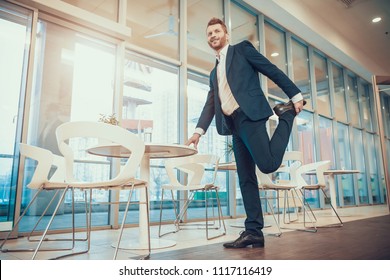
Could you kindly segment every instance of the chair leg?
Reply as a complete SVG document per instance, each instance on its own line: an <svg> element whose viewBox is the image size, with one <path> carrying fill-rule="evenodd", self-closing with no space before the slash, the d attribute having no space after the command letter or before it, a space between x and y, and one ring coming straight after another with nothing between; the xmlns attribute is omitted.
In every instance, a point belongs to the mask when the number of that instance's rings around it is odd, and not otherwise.
<svg viewBox="0 0 390 280"><path fill-rule="evenodd" d="M11 230L10 231L0 245L1 252L16 252L20 251L18 250L3 249L3 247L8 240L11 235L14 231L16 229L17 229L20 222L27 212L28 210L34 202L35 200L42 191L44 189L40 188L35 194L23 212L19 217L18 219ZM32 251L35 249L21 249L19 250L26 251Z"/></svg>
<svg viewBox="0 0 390 280"><path fill-rule="evenodd" d="M158 234L160 238L162 236L161 232L162 224L162 213L163 209L164 195L164 189L162 189L161 192L161 197L160 208L159 223L159 227Z"/></svg>
<svg viewBox="0 0 390 280"><path fill-rule="evenodd" d="M265 191L265 194L264 198L266 202L267 203L272 215L276 225L277 225L278 231L279 232L275 234L276 237L280 237L282 234L279 222L276 217L275 214L274 209L273 211L273 206L272 206L270 201L269 200L267 195L267 191Z"/></svg>
<svg viewBox="0 0 390 280"><path fill-rule="evenodd" d="M72 235L72 239L68 238L57 238L55 239L51 238L51 239L47 238L43 241L72 241L73 245L71 248L70 248L66 250L71 250L74 249L75 244L76 240L78 243L78 241L82 242L87 241L88 237L88 235L87 234L85 238L75 238L75 219L74 202L72 202ZM33 239L32 236L40 222L45 215L60 190L57 190L55 194L42 214L37 222L34 227L28 235L27 240L31 242L37 242L40 240L38 239ZM43 249L40 251L45 251L47 250L52 251L56 249ZM73 201L74 194L74 190L72 188L72 201ZM85 200L85 206L87 209L87 203ZM66 249L59 249L61 250L65 250Z"/></svg>
<svg viewBox="0 0 390 280"><path fill-rule="evenodd" d="M208 192L210 191L206 190L204 191L205 195L205 210L206 236L207 240L211 240L221 236L226 235L226 228L223 217L218 190L215 187L214 191L216 196L217 207L218 217L218 227L213 228L216 230L222 229L220 228L223 227L223 229L222 233L214 236L210 237L209 232L209 227L208 206ZM215 217L214 210L214 203L212 203L213 215L213 217Z"/></svg>
<svg viewBox="0 0 390 280"><path fill-rule="evenodd" d="M294 193L290 190L284 190L285 195L284 198L284 204L283 221L286 225L287 224L297 221L299 219L298 214L298 212L295 200ZM291 217L290 210L289 212L290 207L289 192L290 192L292 199L293 199L296 217L294 220ZM286 212L287 210L288 219L288 223L286 220Z"/></svg>
<svg viewBox="0 0 390 280"><path fill-rule="evenodd" d="M306 226L306 215L308 210L307 210L305 201L306 203L305 197L303 192L303 198L300 197L296 189L293 189L297 197L302 206L304 222L304 228L302 229L299 228L283 227L285 229L301 231L312 232L314 233L317 232L317 228L315 223L312 218L308 215L309 218L312 225L313 226ZM315 215L314 218L315 220Z"/></svg>
<svg viewBox="0 0 390 280"><path fill-rule="evenodd" d="M150 226L150 218L149 200L149 193L148 186L145 186L146 197L146 201L147 217L147 223L148 245L148 255L142 258L145 259L149 259L151 254L151 243Z"/></svg>
<svg viewBox="0 0 390 280"><path fill-rule="evenodd" d="M219 194L218 189L215 189L217 203L218 217L219 224L219 228L221 228L221 223L222 221L223 231L221 234L214 237L212 238L215 238L221 236L226 235L226 228L225 223L223 217L222 209Z"/></svg>
<svg viewBox="0 0 390 280"><path fill-rule="evenodd" d="M335 209L332 204L331 202L330 205L333 211L337 217L339 221L339 224L328 225L326 226L320 226L323 227L342 227L343 225L343 223L340 217ZM323 188L321 188L322 191L326 199L328 200L328 197L325 192Z"/></svg>
<svg viewBox="0 0 390 280"><path fill-rule="evenodd" d="M66 187L62 194L58 203L53 213L45 230L41 237L41 238L36 248L32 257L32 259L36 259L35 258L43 242L44 241L48 231L57 213L59 208L63 201L66 193L69 188L69 187L70 186Z"/></svg>
<svg viewBox="0 0 390 280"><path fill-rule="evenodd" d="M190 205L194 198L195 192L190 192L189 197L185 199L184 198L184 203L180 210L178 211L179 213L177 214L175 222L174 222L176 226L176 232L180 230L180 224L183 222L185 214L187 213L189 205Z"/></svg>
<svg viewBox="0 0 390 280"><path fill-rule="evenodd" d="M115 248L114 257L113 256L114 261L116 259L120 244L121 239L123 234L124 225L126 220L127 214L131 199L134 188L134 185L133 185L129 192L128 199L126 204L125 211L123 216L121 225L120 230L120 232L118 236L117 245Z"/></svg>
<svg viewBox="0 0 390 280"><path fill-rule="evenodd" d="M50 260L56 260L71 256L74 256L84 254L89 252L91 243L90 237L91 233L91 227L92 227L91 223L92 215L92 189L90 189L89 192L89 204L88 203L87 194L86 190L85 192L85 196L86 214L86 239L79 239L82 241L87 241L87 249L76 252L74 252L67 254L61 255L53 258ZM72 204L74 208L74 188L72 188ZM73 237L75 233L73 230ZM90 206L87 207L87 204Z"/></svg>
<svg viewBox="0 0 390 280"><path fill-rule="evenodd" d="M162 233L162 215L164 198L164 194L165 190L162 190L162 193L160 207L160 212L159 231L159 237L172 233L175 233L179 231L180 229L178 224L180 223L180 219L177 206L176 205L176 201L174 198L174 193L171 189L172 202L175 220L174 221L175 230Z"/></svg>
<svg viewBox="0 0 390 280"><path fill-rule="evenodd" d="M310 207L306 202L305 193L305 189L300 190L300 191L303 197L302 200L299 196L299 195L295 189L297 196L301 203L303 208L304 222L304 226L306 229L305 231L313 232L317 232L317 227L315 223L316 219L316 218ZM307 209L306 211L306 206L307 204L314 218L314 222L313 219L309 216L311 215L307 215L309 218L312 225L310 228L310 226L306 226L306 217Z"/></svg>

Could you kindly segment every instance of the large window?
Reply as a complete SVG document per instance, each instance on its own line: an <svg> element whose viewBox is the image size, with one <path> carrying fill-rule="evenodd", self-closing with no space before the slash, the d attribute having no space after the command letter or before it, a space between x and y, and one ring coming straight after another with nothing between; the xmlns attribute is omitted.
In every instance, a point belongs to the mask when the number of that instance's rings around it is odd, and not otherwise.
<svg viewBox="0 0 390 280"><path fill-rule="evenodd" d="M178 68L169 64L159 62L144 56L128 51L125 60L122 108L122 119L120 125L130 131L139 135L145 142L164 143L170 144L178 143L178 131L179 127L178 116ZM161 184L167 183L167 179L164 167L164 163L162 159L151 159L150 182L149 189L151 205L159 205L154 202L161 200ZM152 220L157 220L157 216L152 215Z"/></svg>
<svg viewBox="0 0 390 280"><path fill-rule="evenodd" d="M354 76L348 75L347 93L348 97L349 118L349 121L354 125L358 127L361 127L359 108L359 100L357 82L357 78Z"/></svg>
<svg viewBox="0 0 390 280"><path fill-rule="evenodd" d="M327 64L326 58L321 55L317 53L314 53L314 67L316 86L316 92L317 109L320 114L327 116L331 116L329 89L328 69Z"/></svg>
<svg viewBox="0 0 390 280"><path fill-rule="evenodd" d="M115 68L115 46L111 44L91 38L85 35L49 22L39 21L35 58L36 67L34 73L34 89L32 94L30 116L28 143L51 150L54 154L59 154L55 133L57 126L67 121L78 121L83 120L98 121L102 114L112 114L114 92L113 88ZM110 165L106 158L89 155L84 150L97 143L92 139L75 139L71 144L77 147L80 152L78 153L74 172L77 179L85 181L108 179L110 172ZM96 206L94 210L94 217L92 221L93 225L108 225L108 208ZM62 220L71 218L65 214L70 213L71 195L69 194L60 212L64 215L60 219L56 219L53 228L62 228L70 225ZM29 213L31 220L41 214L46 203L51 197L50 193L43 195L39 198L40 203L36 204ZM106 201L110 198L107 191L96 191L94 197L99 201ZM24 187L23 205L29 202L33 193ZM33 168L31 161L26 163L25 180L31 175ZM76 203L83 203L85 193L79 190L76 194ZM26 230L31 226L26 218L22 223ZM85 160L93 160L96 164L85 164ZM84 224L86 219L82 217Z"/></svg>
<svg viewBox="0 0 390 280"><path fill-rule="evenodd" d="M351 156L351 147L350 142L349 131L348 126L342 123L337 123L337 132L338 138L336 142L338 149L337 151L339 156L339 162L336 163L338 168L343 169L352 169ZM338 189L337 193L339 194L339 205L351 205L355 203L355 196L353 179L352 175L343 175L341 176L337 176L337 183ZM340 201L342 196L343 200Z"/></svg>
<svg viewBox="0 0 390 280"><path fill-rule="evenodd" d="M21 140L21 135L23 119L23 107L26 91L28 56L30 45L32 12L24 9L20 9L1 0L0 5L0 112L0 199L0 230L7 230L11 228L14 215L14 210L17 179L19 159L18 154L19 149L18 144Z"/></svg>
<svg viewBox="0 0 390 280"><path fill-rule="evenodd" d="M356 168L357 169L361 171L361 173L357 174L357 180L358 184L357 186L359 201L360 204L367 204L368 202L368 193L366 175L366 169L364 153L361 151L364 151L362 131L358 129L354 128L353 131L353 143L352 147L354 152Z"/></svg>
<svg viewBox="0 0 390 280"><path fill-rule="evenodd" d="M373 131L374 127L373 126L373 117L372 113L374 112L372 104L374 102L372 94L372 89L367 83L363 82L360 79L358 86L359 98L360 102L361 112L363 127L369 131Z"/></svg>
<svg viewBox="0 0 390 280"><path fill-rule="evenodd" d="M345 92L344 77L342 68L333 63L332 64L333 83L334 99L335 99L334 106L334 116L340 121L347 122L346 98Z"/></svg>
<svg viewBox="0 0 390 280"><path fill-rule="evenodd" d="M304 98L307 102L305 109L311 109L311 102L312 96L310 83L309 68L308 47L304 45L298 41L292 38L292 55L293 69L294 81L300 90Z"/></svg>
<svg viewBox="0 0 390 280"><path fill-rule="evenodd" d="M332 123L330 119L323 117L319 116L319 131L320 153L320 159L323 160L330 160L333 166L334 166L333 142Z"/></svg>
<svg viewBox="0 0 390 280"><path fill-rule="evenodd" d="M306 111L302 111L299 115L299 122L297 122L298 132L299 146L298 150L303 152L304 158L304 163L308 163L315 162L317 159L315 154L316 148L316 144L314 136L313 121L313 113Z"/></svg>
<svg viewBox="0 0 390 280"><path fill-rule="evenodd" d="M265 48L266 52L265 56L274 64L285 73L287 74L287 59L285 37L285 33L282 31L276 28L272 25L266 22L265 27ZM288 98L284 92L271 80L267 78L268 93L284 100Z"/></svg>
<svg viewBox="0 0 390 280"><path fill-rule="evenodd" d="M188 9L187 16L188 14L187 42L188 46L186 50L187 54L188 62L189 67L194 67L198 69L201 69L209 73L215 65L215 55L213 50L209 46L207 42L206 28L209 20L213 17L224 19L223 12L223 0L215 0L211 1L207 0L198 0L196 1L188 1Z"/></svg>
<svg viewBox="0 0 390 280"><path fill-rule="evenodd" d="M188 94L188 135L192 135L194 131L205 102L209 90L208 79L209 78L191 73L189 75L187 92ZM229 159L226 150L226 142L227 137L219 135L215 127L215 122L213 121L210 126L205 135L202 136L198 145L198 152L205 154L215 154L220 156L220 162L225 162ZM227 194L228 192L227 177L225 172L218 172L217 185L221 187L220 192L222 206L227 205ZM204 214L197 211L190 209L189 218L193 218ZM210 170L210 175L213 173Z"/></svg>
<svg viewBox="0 0 390 280"><path fill-rule="evenodd" d="M367 170L369 183L368 181L369 187L369 191L370 189L372 199L372 203L376 204L381 203L380 188L380 169L378 168L376 159L378 158L376 151L377 151L375 143L375 137L373 134L367 133L366 132L367 152L367 158L369 165L369 169Z"/></svg>

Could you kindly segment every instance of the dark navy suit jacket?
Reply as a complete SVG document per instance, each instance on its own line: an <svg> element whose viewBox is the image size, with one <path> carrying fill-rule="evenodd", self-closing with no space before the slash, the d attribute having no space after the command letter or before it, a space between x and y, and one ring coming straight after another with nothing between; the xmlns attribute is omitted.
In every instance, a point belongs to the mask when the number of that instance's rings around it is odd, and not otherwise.
<svg viewBox="0 0 390 280"><path fill-rule="evenodd" d="M241 109L251 120L255 121L270 117L273 113L271 108L260 86L259 73L263 74L269 78L283 90L290 99L300 92L299 88L277 67L255 49L249 41L244 41L236 45L229 45L226 60L226 69L227 81L234 97L238 103ZM210 74L210 89L208 96L197 125L206 132L214 116L217 130L220 135L232 135L230 120L223 114L218 93L218 85L215 67Z"/></svg>

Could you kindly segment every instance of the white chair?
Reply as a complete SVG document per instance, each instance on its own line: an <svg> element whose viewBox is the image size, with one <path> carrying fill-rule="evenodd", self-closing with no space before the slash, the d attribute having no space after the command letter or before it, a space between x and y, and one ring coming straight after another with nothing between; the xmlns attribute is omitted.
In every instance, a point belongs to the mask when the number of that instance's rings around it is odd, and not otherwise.
<svg viewBox="0 0 390 280"><path fill-rule="evenodd" d="M304 213L304 218L307 211L306 206L303 202L302 198L297 191L298 186L297 179L297 174L296 172L299 168L303 160L299 152L297 153L293 153L289 153L285 156L283 161L294 161L291 165L280 168L277 172L289 172L289 180L282 180L278 182L274 182L271 178L272 174L265 174L256 167L256 174L258 179L260 191L266 191L266 196L264 197L266 200L272 215L278 228L278 232L275 236L279 236L283 233L281 232L280 219L280 209L283 208L284 210L283 215L285 224L288 224L293 221L289 218L287 223L285 217L286 212L290 207L289 193L293 195L291 197L295 209L298 205L302 205L302 209ZM273 197L268 197L268 191L276 191L276 206L278 213L278 217L276 218L274 213L273 206L270 201ZM317 231L315 224L315 219L308 216L311 220L312 226L309 230L306 226L305 229L295 229L298 230L303 230L313 232ZM283 207L280 206L280 192L284 193L283 194ZM297 217L294 221L298 219L298 212L297 212ZM287 229L293 229L292 227ZM299 203L296 202L297 199Z"/></svg>
<svg viewBox="0 0 390 280"><path fill-rule="evenodd" d="M66 166L66 179L72 188L84 191L89 191L88 212L89 217L87 227L88 236L90 236L93 198L93 190L104 190L108 191L113 190L129 190L124 213L113 258L116 259L122 236L125 222L128 212L130 204L141 204L147 208L148 249L148 253L143 259L149 258L151 250L150 243L149 218L147 182L134 178L144 154L145 147L143 141L137 136L121 127L100 122L69 122L61 125L56 129L57 140L59 149L65 158ZM131 152L125 160L126 162L114 178L103 181L83 182L77 181L73 173L75 168L74 167L75 152L69 143L72 138L95 138L99 140L99 143L105 143L118 144ZM146 201L131 201L133 193L135 189L146 192ZM87 249L78 253L84 253L89 251L90 247L90 237L87 242ZM118 204L123 202L114 201L107 204ZM42 236L41 241L45 238ZM50 223L47 228L50 227Z"/></svg>
<svg viewBox="0 0 390 280"><path fill-rule="evenodd" d="M32 241L37 241L35 240L29 240L38 225L60 193L62 192L57 207L59 207L64 200L66 192L72 188L65 182L65 165L64 158L54 154L50 151L42 148L22 143L20 143L20 153L24 158L28 158L36 161L36 166L31 180L27 185L27 187L36 192L14 225L12 230L8 234L1 244L0 247L2 252L24 252L29 251L34 252L36 248L23 248L11 249L3 248L11 235L17 229L20 222L29 210L41 193L45 191L54 192L51 199L46 206L31 232L27 235L27 240ZM42 251L57 251L72 250L75 245L75 228L72 226L72 239L45 239L45 241L72 241L72 244L70 248L64 248L64 245L60 248L55 248L51 247L42 249ZM56 167L55 171L51 176L49 175L53 167ZM54 214L50 219L54 219ZM36 254L31 258L35 258Z"/></svg>
<svg viewBox="0 0 390 280"><path fill-rule="evenodd" d="M295 190L294 190L296 179L295 173L297 168L303 164L303 154L299 151L286 151L283 158L282 165L275 173L267 175L263 173L257 168L256 169L257 178L259 183L260 198L265 200L276 224L278 228L278 233L274 234L279 237L282 233L280 227L280 208L283 208L283 219L284 223L289 223L293 221L290 216L290 204L292 203L298 218L298 216ZM278 213L278 217L276 218L272 201L276 200L277 209ZM276 192L276 196L269 196L269 192ZM283 200L283 206L279 205L281 200ZM286 221L286 211L288 215L288 221ZM275 176L275 180L271 179ZM281 191L282 195L279 195Z"/></svg>
<svg viewBox="0 0 390 280"><path fill-rule="evenodd" d="M298 189L301 190L303 197L303 202L308 205L305 195L307 189L309 191L316 190L321 190L326 199L330 201L324 189L326 188L326 183L324 173L324 171L328 170L330 166L330 161L322 161L306 164L298 168L296 172ZM311 171L315 171L317 181L314 183L309 183L304 179L304 175ZM339 222L338 224L325 226L316 226L319 227L336 227L334 226L340 227L344 225L333 205L329 201L331 208L337 217ZM305 223L305 218L304 221Z"/></svg>
<svg viewBox="0 0 390 280"><path fill-rule="evenodd" d="M303 153L299 151L286 151L283 158L282 165L275 173L277 178L275 181L277 184L286 185L296 185L296 172L297 168L303 164ZM298 220L298 212L299 206L298 208L297 202L298 198L296 196L298 192L291 190L283 192L284 196L283 197L284 203L282 204L288 208L284 208L283 216L283 220L286 224ZM290 209L292 205L297 218L293 219L291 217L291 213ZM288 216L288 221L286 220L286 216Z"/></svg>
<svg viewBox="0 0 390 280"><path fill-rule="evenodd" d="M162 189L160 213L159 234L160 237L166 234L179 231L184 225L183 220L186 213L191 202L195 200L200 200L204 203L205 211L205 218L206 238L209 240L226 234L226 228L224 223L219 195L219 187L215 185L216 178L218 169L219 157L214 155L197 154L193 156L169 159L165 161L165 166L169 181L169 184L163 185ZM173 207L175 215L175 219L174 223L175 227L174 231L163 233L161 232L162 224L162 216L164 205L164 191L170 191L172 198ZM222 228L222 231L219 235L209 236L210 221L208 213L209 204L209 200L215 200L217 205L217 216L218 224L212 228L218 230ZM186 184L179 181L177 171L183 172L188 175ZM212 176L205 176L206 174L205 170L208 166L213 171ZM204 194L204 198L197 199L196 194L200 194ZM209 192L215 192L215 198L209 197ZM179 211L176 205L178 202L182 202L182 204ZM211 206L214 214L214 202L212 202ZM175 199L175 192L177 195L177 199Z"/></svg>

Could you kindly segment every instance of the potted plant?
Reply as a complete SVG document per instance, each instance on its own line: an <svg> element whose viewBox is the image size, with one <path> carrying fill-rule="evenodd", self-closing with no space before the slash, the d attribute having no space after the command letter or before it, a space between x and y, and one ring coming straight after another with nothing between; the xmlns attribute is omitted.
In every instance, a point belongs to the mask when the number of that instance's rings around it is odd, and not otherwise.
<svg viewBox="0 0 390 280"><path fill-rule="evenodd" d="M235 161L234 156L233 145L231 141L227 140L226 139L225 145L226 149L225 147L225 155L227 155L229 160L234 161Z"/></svg>
<svg viewBox="0 0 390 280"><path fill-rule="evenodd" d="M119 125L119 121L117 119L115 115L115 113L114 113L110 115L100 114L100 117L98 121L101 122L102 122L113 125Z"/></svg>

